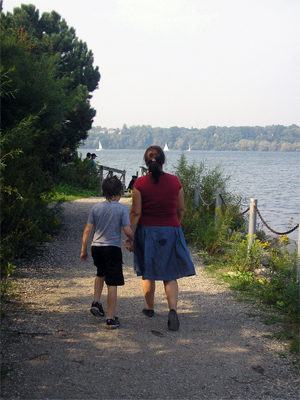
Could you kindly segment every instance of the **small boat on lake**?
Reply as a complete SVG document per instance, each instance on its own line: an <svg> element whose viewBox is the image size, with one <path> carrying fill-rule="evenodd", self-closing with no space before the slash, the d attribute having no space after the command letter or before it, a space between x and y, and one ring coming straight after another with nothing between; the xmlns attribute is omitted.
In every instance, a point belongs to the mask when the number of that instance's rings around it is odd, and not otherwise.
<svg viewBox="0 0 300 400"><path fill-rule="evenodd" d="M97 150L96 148L96 151L100 151L103 150L100 140L99 143Z"/></svg>
<svg viewBox="0 0 300 400"><path fill-rule="evenodd" d="M166 143L163 150L165 151L169 151L169 149L167 143Z"/></svg>
<svg viewBox="0 0 300 400"><path fill-rule="evenodd" d="M189 144L189 147L187 151L191 151L191 146Z"/></svg>

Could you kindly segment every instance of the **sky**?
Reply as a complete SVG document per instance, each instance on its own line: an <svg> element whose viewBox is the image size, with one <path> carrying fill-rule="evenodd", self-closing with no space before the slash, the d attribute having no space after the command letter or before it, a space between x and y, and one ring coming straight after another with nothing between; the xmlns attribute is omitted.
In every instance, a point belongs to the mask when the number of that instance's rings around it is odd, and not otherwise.
<svg viewBox="0 0 300 400"><path fill-rule="evenodd" d="M101 78L98 89L93 92L91 103L97 112L93 125L109 128L120 128L124 125L148 125L167 128L174 126L199 129L211 126L255 126L300 124L300 0L77 0L35 0L29 1L3 0L3 9L5 13L22 4L34 4L41 13L55 11L76 31L76 37L85 42L94 55L94 65L99 67Z"/></svg>

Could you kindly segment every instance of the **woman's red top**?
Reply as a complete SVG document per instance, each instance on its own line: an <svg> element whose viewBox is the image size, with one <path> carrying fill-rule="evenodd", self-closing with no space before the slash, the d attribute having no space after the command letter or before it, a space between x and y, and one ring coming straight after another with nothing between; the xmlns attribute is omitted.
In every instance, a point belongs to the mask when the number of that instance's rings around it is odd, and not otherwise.
<svg viewBox="0 0 300 400"><path fill-rule="evenodd" d="M138 224L146 226L165 226L180 227L180 223L177 216L177 202L179 191L182 187L182 186L177 176L165 173L159 177L159 182L156 184L149 174L141 177L136 180L134 184L135 188L140 191L142 199L142 213L140 218Z"/></svg>

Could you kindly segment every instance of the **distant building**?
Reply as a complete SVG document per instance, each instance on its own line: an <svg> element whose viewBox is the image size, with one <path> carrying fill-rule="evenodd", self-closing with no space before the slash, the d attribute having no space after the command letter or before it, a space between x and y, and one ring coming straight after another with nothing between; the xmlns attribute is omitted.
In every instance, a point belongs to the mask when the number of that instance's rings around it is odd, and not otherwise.
<svg viewBox="0 0 300 400"><path fill-rule="evenodd" d="M111 128L105 129L107 128L104 128L100 130L99 133L102 134L111 134L115 133L115 129Z"/></svg>

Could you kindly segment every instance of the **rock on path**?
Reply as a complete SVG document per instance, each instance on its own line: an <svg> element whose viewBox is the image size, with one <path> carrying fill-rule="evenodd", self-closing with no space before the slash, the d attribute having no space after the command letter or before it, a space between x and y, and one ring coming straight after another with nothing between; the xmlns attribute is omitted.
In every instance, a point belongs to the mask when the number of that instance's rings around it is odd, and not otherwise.
<svg viewBox="0 0 300 400"><path fill-rule="evenodd" d="M91 257L86 263L79 260L82 233L90 207L100 199L83 199L64 204L64 228L52 243L47 243L44 253L21 266L21 274L18 280L19 301L25 306L15 308L13 302L2 321L2 368L7 374L1 385L1 399L219 399L299 399L299 376L294 373L291 358L284 345L264 337L273 327L265 327L258 318L250 318L249 314L256 314L255 306L235 301L226 285L218 285L202 271L201 261L192 249L191 253L196 269L196 276L179 280L179 315L181 326L179 332L172 332L167 329L167 306L162 283L157 281L156 306L156 316L150 319L140 314L144 304L140 279L133 274L133 255L123 248L125 286L118 289L117 314L121 322L121 327L114 331L105 330L105 318L95 318L89 310L92 299L95 270ZM104 289L103 304L106 310L106 289ZM122 198L122 202L130 206L130 200Z"/></svg>

